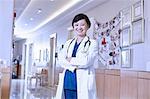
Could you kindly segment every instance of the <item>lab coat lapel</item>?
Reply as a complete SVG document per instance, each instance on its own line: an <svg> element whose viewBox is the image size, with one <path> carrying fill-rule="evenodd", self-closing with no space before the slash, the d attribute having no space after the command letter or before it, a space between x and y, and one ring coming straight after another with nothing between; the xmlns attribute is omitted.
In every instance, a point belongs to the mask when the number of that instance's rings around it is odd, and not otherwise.
<svg viewBox="0 0 150 99"><path fill-rule="evenodd" d="M70 46L68 46L68 57L71 57L72 55L72 54L76 40L78 39L76 37L72 42L72 44L70 41ZM87 35L83 40L79 46L78 50L77 48L77 53L83 50L85 42L89 39L88 38Z"/></svg>
<svg viewBox="0 0 150 99"><path fill-rule="evenodd" d="M70 45L68 47L68 57L72 57L72 54L76 40L76 37L75 39L71 39L73 40L72 43L70 41Z"/></svg>
<svg viewBox="0 0 150 99"><path fill-rule="evenodd" d="M84 47L85 42L88 40L88 37L86 36L81 43L77 51L78 53L78 51L82 51Z"/></svg>

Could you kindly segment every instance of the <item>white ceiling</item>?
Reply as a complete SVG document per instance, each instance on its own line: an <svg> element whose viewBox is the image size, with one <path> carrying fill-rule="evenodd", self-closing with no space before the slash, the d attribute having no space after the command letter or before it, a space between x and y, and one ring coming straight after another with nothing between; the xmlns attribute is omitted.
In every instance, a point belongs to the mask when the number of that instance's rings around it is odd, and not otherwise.
<svg viewBox="0 0 150 99"><path fill-rule="evenodd" d="M95 7L96 6L110 0L52 0L54 1L50 0L15 0L15 7L16 15L15 26L15 30L14 34L18 36L18 35L27 34L34 32L42 28L43 26L48 25L53 25L57 23L58 25L57 21L65 22L66 21L73 16L75 12L83 12ZM70 5L67 4L72 4L73 6L66 8L66 10L61 9ZM72 3L75 2L78 1L74 6ZM39 13L38 10L43 11ZM62 12L60 12L57 11L61 11Z"/></svg>
<svg viewBox="0 0 150 99"><path fill-rule="evenodd" d="M15 12L17 12L16 19L18 19L18 18L24 10L28 4L31 0L15 0Z"/></svg>

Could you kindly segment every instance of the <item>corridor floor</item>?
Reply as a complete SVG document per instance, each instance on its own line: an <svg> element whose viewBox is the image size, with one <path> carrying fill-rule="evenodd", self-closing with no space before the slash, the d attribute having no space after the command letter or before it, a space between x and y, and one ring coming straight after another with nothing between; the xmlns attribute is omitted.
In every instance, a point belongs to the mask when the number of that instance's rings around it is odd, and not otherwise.
<svg viewBox="0 0 150 99"><path fill-rule="evenodd" d="M55 93L56 91L55 90L50 88L51 87L45 87L39 86L35 87L34 83L33 85L27 85L25 81L26 80L12 79L11 86L10 99L54 99Z"/></svg>

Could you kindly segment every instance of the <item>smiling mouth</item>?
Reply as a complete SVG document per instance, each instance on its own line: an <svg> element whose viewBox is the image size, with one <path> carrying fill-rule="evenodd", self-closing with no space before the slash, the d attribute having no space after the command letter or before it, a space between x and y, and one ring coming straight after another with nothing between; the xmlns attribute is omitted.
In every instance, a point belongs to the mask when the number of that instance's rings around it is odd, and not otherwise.
<svg viewBox="0 0 150 99"><path fill-rule="evenodd" d="M83 32L83 30L78 30L78 32Z"/></svg>

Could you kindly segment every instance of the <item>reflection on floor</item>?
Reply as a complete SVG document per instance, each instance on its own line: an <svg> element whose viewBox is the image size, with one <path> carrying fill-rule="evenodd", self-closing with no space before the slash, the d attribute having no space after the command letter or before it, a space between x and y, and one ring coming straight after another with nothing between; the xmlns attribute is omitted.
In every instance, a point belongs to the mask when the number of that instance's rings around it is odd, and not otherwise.
<svg viewBox="0 0 150 99"><path fill-rule="evenodd" d="M34 84L30 85L27 85L24 80L13 79L11 83L11 86L10 99L54 99L55 91L56 90L47 87L43 87L39 86L35 87Z"/></svg>

